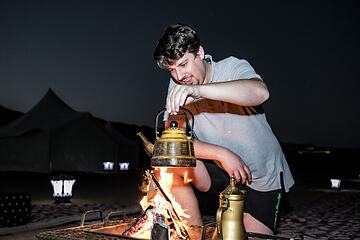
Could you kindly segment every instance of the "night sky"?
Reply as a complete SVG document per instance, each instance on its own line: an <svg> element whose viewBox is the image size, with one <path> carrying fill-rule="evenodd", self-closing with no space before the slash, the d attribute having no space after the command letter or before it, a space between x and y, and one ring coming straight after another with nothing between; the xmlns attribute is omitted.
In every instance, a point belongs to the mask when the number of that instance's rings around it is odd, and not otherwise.
<svg viewBox="0 0 360 240"><path fill-rule="evenodd" d="M215 62L231 55L248 60L268 85L271 97L264 105L268 119L275 133L282 142L351 148L360 147L359 101L360 51L360 9L357 1L317 1L309 0L292 2L285 1L133 1L14 1L0 1L0 106L27 113L51 87L56 94L77 111L88 112L106 120L141 125L153 126L156 112L163 107L168 83L168 74L158 68L152 59L153 50L161 33L168 24L179 22L188 24L197 30L206 52L212 55Z"/></svg>

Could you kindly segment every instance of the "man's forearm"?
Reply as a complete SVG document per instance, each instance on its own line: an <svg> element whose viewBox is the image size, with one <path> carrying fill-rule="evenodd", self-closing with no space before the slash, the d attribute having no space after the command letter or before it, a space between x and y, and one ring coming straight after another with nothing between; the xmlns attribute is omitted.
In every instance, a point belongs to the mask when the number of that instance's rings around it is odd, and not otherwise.
<svg viewBox="0 0 360 240"><path fill-rule="evenodd" d="M259 79L251 79L247 80L236 80L225 82L209 84L200 85L198 86L201 98L205 98L215 100L227 102L243 106L256 106L261 104L266 101L269 97L269 93L265 83Z"/></svg>
<svg viewBox="0 0 360 240"><path fill-rule="evenodd" d="M221 161L226 155L228 150L225 148L217 145L204 142L198 140L194 140L194 145L195 157L199 159L215 160L221 162Z"/></svg>

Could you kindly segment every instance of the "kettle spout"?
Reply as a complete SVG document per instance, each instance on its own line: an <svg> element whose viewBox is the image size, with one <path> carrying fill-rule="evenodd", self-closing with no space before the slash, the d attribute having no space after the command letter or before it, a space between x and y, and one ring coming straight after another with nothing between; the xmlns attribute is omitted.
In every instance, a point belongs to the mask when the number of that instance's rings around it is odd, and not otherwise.
<svg viewBox="0 0 360 240"><path fill-rule="evenodd" d="M145 152L151 157L153 154L154 145L151 143L149 141L141 132L138 132L136 135L140 138L143 144Z"/></svg>

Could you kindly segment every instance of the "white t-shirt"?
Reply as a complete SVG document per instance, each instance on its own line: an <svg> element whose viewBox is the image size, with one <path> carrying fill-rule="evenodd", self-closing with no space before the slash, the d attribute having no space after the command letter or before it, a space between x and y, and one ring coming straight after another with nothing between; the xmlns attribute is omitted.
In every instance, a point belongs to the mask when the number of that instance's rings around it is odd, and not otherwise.
<svg viewBox="0 0 360 240"><path fill-rule="evenodd" d="M241 106L229 103L207 99L202 99L189 104L184 107L190 110L194 116L194 131L199 140L225 147L229 149L241 157L250 170L254 181L248 186L258 191L268 191L281 189L280 172L283 172L285 191L288 191L290 187L295 183L280 145L266 119L265 114L260 106L255 107ZM233 57L229 57L218 62L213 62L211 55L206 55L206 60L212 64L212 70L210 83L222 82L240 79L261 78L247 61ZM169 86L170 90L176 83L171 79Z"/></svg>

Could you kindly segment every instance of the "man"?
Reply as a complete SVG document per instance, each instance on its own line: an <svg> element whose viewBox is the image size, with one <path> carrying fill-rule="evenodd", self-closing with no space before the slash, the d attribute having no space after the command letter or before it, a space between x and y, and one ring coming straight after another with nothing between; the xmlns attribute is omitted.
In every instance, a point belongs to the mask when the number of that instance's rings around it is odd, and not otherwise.
<svg viewBox="0 0 360 240"><path fill-rule="evenodd" d="M194 115L195 120L194 131L199 139L194 141L195 156L197 160L197 165L194 169L176 168L169 170L175 174L171 191L175 199L191 216L187 223L194 225L201 225L202 221L198 202L192 186L202 192L217 195L229 185L229 176L234 176L236 180L246 186L245 204L243 220L246 231L268 234L272 234L276 228L280 198L283 191L288 191L294 182L280 145L267 122L261 106L269 97L269 92L264 82L247 61L231 57L215 63L210 55L205 55L204 49L196 32L187 25L175 24L169 26L164 32L157 45L154 54L154 58L160 68L167 70L171 75L166 104L167 112L175 116L183 106L190 110ZM188 178L192 180L191 184L183 180Z"/></svg>

